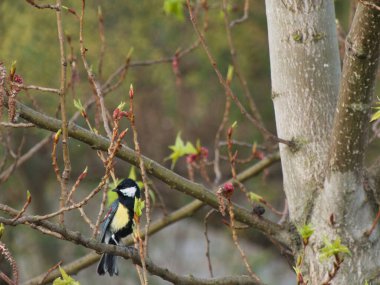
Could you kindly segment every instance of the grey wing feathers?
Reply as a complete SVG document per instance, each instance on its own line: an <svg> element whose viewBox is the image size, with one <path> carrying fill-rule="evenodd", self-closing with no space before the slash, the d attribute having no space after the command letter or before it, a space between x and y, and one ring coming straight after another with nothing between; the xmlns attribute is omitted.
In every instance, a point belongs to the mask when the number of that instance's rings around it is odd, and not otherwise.
<svg viewBox="0 0 380 285"><path fill-rule="evenodd" d="M108 230L109 225L118 207L119 202L116 199L111 205L105 220L103 223L102 229L101 233L99 237L99 241L103 243L108 243L111 234Z"/></svg>

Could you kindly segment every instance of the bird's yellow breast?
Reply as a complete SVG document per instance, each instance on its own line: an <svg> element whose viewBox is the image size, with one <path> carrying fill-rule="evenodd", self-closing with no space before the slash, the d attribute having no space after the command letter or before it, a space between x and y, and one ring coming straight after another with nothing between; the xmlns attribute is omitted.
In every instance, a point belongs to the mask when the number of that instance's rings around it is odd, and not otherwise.
<svg viewBox="0 0 380 285"><path fill-rule="evenodd" d="M117 210L114 216L110 226L111 226L111 230L112 232L116 232L120 230L128 224L129 220L129 216L128 209L120 203L119 204Z"/></svg>

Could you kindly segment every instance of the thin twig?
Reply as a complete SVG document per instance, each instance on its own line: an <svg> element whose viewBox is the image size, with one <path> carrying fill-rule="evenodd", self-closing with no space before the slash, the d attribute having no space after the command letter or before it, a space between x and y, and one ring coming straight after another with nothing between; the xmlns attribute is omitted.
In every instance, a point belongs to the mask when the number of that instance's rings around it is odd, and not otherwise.
<svg viewBox="0 0 380 285"><path fill-rule="evenodd" d="M284 207L281 218L278 222L278 224L282 225L284 222L285 224L285 222L287 218L289 213L289 209L287 199L284 199Z"/></svg>
<svg viewBox="0 0 380 285"><path fill-rule="evenodd" d="M60 207L61 209L64 208L67 198L67 186L70 176L71 170L71 166L69 150L68 143L68 125L66 105L66 93L67 71L66 73L67 65L65 48L64 39L64 35L62 21L62 15L61 11L62 5L62 0L57 0L56 6L60 9L56 11L57 24L58 36L60 52L60 62L61 66L60 71L60 86L59 90L60 100L60 106L62 122L62 148L64 167L61 177L60 184L61 184ZM59 218L61 224L65 223L64 222L64 213L63 211Z"/></svg>
<svg viewBox="0 0 380 285"><path fill-rule="evenodd" d="M98 27L100 40L101 42L99 59L98 68L98 74L100 81L102 77L103 65L104 58L106 46L106 42L104 28L104 19L102 10L101 6L98 6Z"/></svg>
<svg viewBox="0 0 380 285"><path fill-rule="evenodd" d="M112 168L113 160L114 157L120 146L121 142L121 141L124 137L127 131L123 131L119 136L116 142L112 147L111 153L107 159L106 169L105 173L102 178L101 181L96 188L81 201L79 202L63 208L61 208L57 211L52 213L41 216L34 216L36 220L37 221L41 221L52 218L61 214L68 211L82 207L84 205L102 189L106 183L109 177ZM23 218L21 218L16 222L19 223L23 223Z"/></svg>
<svg viewBox="0 0 380 285"><path fill-rule="evenodd" d="M242 17L234 20L229 24L230 29L231 28L236 25L242 23L248 19L249 11L249 1L251 0L245 0L244 7L244 13Z"/></svg>
<svg viewBox="0 0 380 285"><path fill-rule="evenodd" d="M60 183L61 183L61 176L59 168L57 161L56 152L57 146L61 132L61 130L60 130L54 135L53 144L51 155L53 169L55 173L57 181ZM60 200L64 201L62 195L60 198Z"/></svg>
<svg viewBox="0 0 380 285"><path fill-rule="evenodd" d="M12 174L16 169L18 165L18 162L21 156L21 152L25 142L25 136L23 136L20 144L15 155L12 155L12 151L10 149L9 153L13 156L15 160L13 164L5 171L0 175L0 183L2 183L6 181Z"/></svg>
<svg viewBox="0 0 380 285"><path fill-rule="evenodd" d="M205 228L204 232L206 243L206 255L208 263L208 267L210 275L210 277L214 277L213 272L210 253L210 241L208 235L208 220L209 218L212 214L218 212L214 209L211 209L206 215L204 219L204 228Z"/></svg>
<svg viewBox="0 0 380 285"><path fill-rule="evenodd" d="M36 1L30 0L26 0L26 2L30 4L36 8L41 9L51 9L56 11L60 11L61 10L61 6L57 4L56 5L50 4L38 4L34 2Z"/></svg>
<svg viewBox="0 0 380 285"><path fill-rule="evenodd" d="M18 220L25 212L30 204L32 200L31 196L30 195L28 191L28 194L27 199L19 213L15 216L13 220L14 222Z"/></svg>
<svg viewBox="0 0 380 285"><path fill-rule="evenodd" d="M134 90L131 84L129 92L129 96L130 100L129 101L130 105L129 106L130 120L133 133L133 138L135 149L139 162L139 166L144 186L146 213L145 237L143 249L143 254L141 257L143 268L144 284L148 284L147 272L145 263L145 259L148 255L148 237L149 239L148 233L149 227L151 220L151 213L150 215L151 208L151 204L148 184L147 175L142 157L140 146L138 139L138 134L137 129L135 124L134 101Z"/></svg>
<svg viewBox="0 0 380 285"><path fill-rule="evenodd" d="M249 264L246 256L244 252L239 243L235 225L235 215L233 209L233 204L228 196L228 208L230 219L230 226L234 243L237 248L238 249L243 260L244 265L251 276L253 278L259 282L261 282L259 278L252 270ZM248 194L244 186L237 178L237 173L235 167L235 160L238 152L232 153L232 147L233 145L231 141L233 132L233 128L232 126L227 130L228 153L229 158L230 162L231 171L234 182L238 184L241 190L248 196Z"/></svg>
<svg viewBox="0 0 380 285"><path fill-rule="evenodd" d="M33 85L27 85L19 84L12 82L11 85L24 90L35 90L43 92L55 93L59 95L61 91L59 89L46 87L39 86Z"/></svg>
<svg viewBox="0 0 380 285"><path fill-rule="evenodd" d="M88 76L88 78L93 87L99 101L101 109L101 112L104 128L108 137L110 138L112 137L112 133L109 124L107 116L107 113L102 92L102 90L99 83L95 78L95 76L91 70L86 58L86 53L87 49L84 46L84 39L83 32L84 22L85 0L82 0L82 8L80 18L80 30L79 34L80 40L80 46L81 56L83 64Z"/></svg>
<svg viewBox="0 0 380 285"><path fill-rule="evenodd" d="M245 97L247 100L252 113L256 120L264 127L264 123L260 113L255 103L248 87L247 81L241 71L237 58L237 53L233 41L231 31L231 24L229 24L229 21L227 9L227 4L226 0L223 0L223 10L225 27L227 39L234 68L234 72L237 76L243 88ZM249 0L245 1L244 15L248 18ZM263 134L265 138L265 133L263 133Z"/></svg>
<svg viewBox="0 0 380 285"><path fill-rule="evenodd" d="M359 0L359 2L366 6L367 6L376 10L380 11L380 6L377 6L376 4L369 1Z"/></svg>
<svg viewBox="0 0 380 285"><path fill-rule="evenodd" d="M2 272L0 272L0 279L1 279L9 285L18 285L14 283L7 275Z"/></svg>
<svg viewBox="0 0 380 285"><path fill-rule="evenodd" d="M380 218L380 207L375 218L370 228L370 229L365 232L365 235L369 237L372 233L376 227L377 224Z"/></svg>
<svg viewBox="0 0 380 285"><path fill-rule="evenodd" d="M248 262L248 260L243 250L240 245L235 227L235 220L234 216L233 205L229 199L228 204L228 206L230 218L231 227L232 237L235 245L238 249L243 260L243 262L245 266L251 277L259 283L261 282L260 278L253 272Z"/></svg>
<svg viewBox="0 0 380 285"><path fill-rule="evenodd" d="M227 122L230 111L231 103L231 98L226 92L225 106L223 115L222 120L215 136L214 143L214 172L215 174L214 185L218 185L220 182L222 175L221 176L220 165L220 137ZM227 78L226 82L228 85L231 83L229 78Z"/></svg>
<svg viewBox="0 0 380 285"><path fill-rule="evenodd" d="M4 127L13 128L28 128L35 127L35 125L31 123L18 123L4 122L0 122L0 126Z"/></svg>
<svg viewBox="0 0 380 285"><path fill-rule="evenodd" d="M59 267L62 263L62 261L59 261L59 262L50 268L48 270L43 278L41 282L42 285L44 282L48 277L51 273L52 272Z"/></svg>
<svg viewBox="0 0 380 285"><path fill-rule="evenodd" d="M10 166L6 169L0 174L0 181L2 182L6 180L11 174L15 169L23 164L28 160L35 154L50 141L50 135L45 138L36 144Z"/></svg>
<svg viewBox="0 0 380 285"><path fill-rule="evenodd" d="M175 55L179 59L189 54L193 51L199 46L200 42L198 39L196 42L195 42L185 50L180 51L173 56L168 57L159 59L149 60L145 60L126 62L118 68L116 69L114 73L113 72L102 86L102 90L107 90L116 77L120 77L120 74L124 73L126 69L130 68L131 67L139 67L150 66L158 64L167 63L172 63Z"/></svg>
<svg viewBox="0 0 380 285"><path fill-rule="evenodd" d="M267 130L264 126L260 124L260 122L249 114L236 96L226 82L223 77L217 66L216 62L209 49L206 43L203 35L197 26L197 22L195 17L194 17L190 3L190 0L186 0L191 22L198 37L208 58L210 63L214 70L218 78L220 83L223 87L229 96L230 96L237 106L242 114L262 133L267 137L276 142L285 144L289 146L293 146L292 142L277 137Z"/></svg>

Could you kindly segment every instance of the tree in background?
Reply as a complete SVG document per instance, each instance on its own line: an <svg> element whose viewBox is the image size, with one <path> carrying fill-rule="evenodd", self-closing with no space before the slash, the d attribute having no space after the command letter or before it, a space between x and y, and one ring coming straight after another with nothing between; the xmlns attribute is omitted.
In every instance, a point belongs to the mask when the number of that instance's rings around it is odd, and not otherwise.
<svg viewBox="0 0 380 285"><path fill-rule="evenodd" d="M380 45L380 0L352 2L353 16L348 35L344 36L341 28L335 24L334 2L319 0L266 0L273 104L275 111L277 135L270 131L241 66L243 54L237 54L233 34L236 28L247 24L251 2L164 0L164 11L182 21L187 18L186 27L192 27L197 39L185 48L177 49L172 56L156 60L134 61L134 50L129 50L122 65L107 76L106 52L112 31L106 33L102 9L98 8L99 57L86 46L87 12L96 17L83 0L80 7L74 3L41 4L37 1L27 0L22 4L41 13L55 13L59 53L59 84L52 88L26 84L15 62L8 70L5 64L0 64L0 96L2 153L0 182L11 181L17 170L47 144L53 145L51 155L41 162L41 169L52 169L56 182L53 188L60 187L59 195L54 197L55 211L43 203L44 195L27 192L26 199L20 210L11 207L15 202L8 198L0 204L0 222L6 226L5 233L17 230L7 226L25 225L54 239L61 239L95 251L67 264L58 263L41 275L29 280L25 284L45 284L60 276L70 284L75 284L69 275L74 274L96 262L100 253L111 253L131 260L135 264L141 284L149 284L148 272L175 284L266 284L248 258L253 254L241 246L240 228L252 228L263 234L286 259L295 272L297 284L377 284L379 280L379 265L378 194L380 185L378 161L367 169L364 160L368 148L371 108L374 97ZM198 142L184 141L179 132L168 158L172 164L171 170L145 156L154 145L139 127L139 120L145 119L153 124L162 114L138 108L139 89L123 86L130 68L170 63L175 78L173 87L185 93L186 87L182 61L192 57L195 52L202 52L220 84L218 88L224 92L224 111L215 133L213 150ZM206 253L210 277L184 276L163 267L158 260L153 261L149 256L149 236L171 224L193 215L204 206L211 208L204 216ZM135 245L135 250L102 244L95 240L107 206L114 198L110 191L119 181L115 164L116 157L138 168L145 199L134 206L136 211L134 235L124 243ZM240 255L246 274L214 277L208 230L209 221L222 221L230 231L232 242ZM279 211L262 196L251 190L246 181L264 171L281 158L284 189L286 197L284 211ZM211 45L209 29L216 17L222 17L231 65L224 73ZM195 199L175 211L164 210L162 216L157 215L158 206L165 204L161 193L162 183ZM71 138L91 147L89 163L97 156L102 166L98 176L86 168L78 170L76 155L85 157L83 151L75 150ZM10 274L0 273L1 280L9 284L19 284L19 270L11 248L1 241L0 252L10 266ZM32 146L27 152L22 152L25 136L18 140L20 127L29 135L35 132L54 132ZM257 133L262 143L250 144L236 140L238 131ZM177 161L186 156L186 170L180 175L173 171ZM70 215L76 210L84 224L76 231ZM77 38L66 33L64 20L77 26ZM96 176L97 184L89 191L82 185L89 176ZM237 112L249 126L242 129L233 122ZM215 103L209 104L200 101L200 108L212 113ZM32 91L51 93L54 99L30 95ZM242 17L232 20L233 11L243 4ZM27 211L35 203L39 203L44 214ZM119 91L124 94L114 102L104 101ZM181 116L186 120L192 120L185 108ZM378 137L375 122L371 139ZM158 44L161 40L159 34L151 35ZM200 77L201 86L211 78ZM262 217L266 209L271 213L270 218ZM24 91L29 97L28 102L20 96ZM342 66L339 51L344 51ZM14 141L20 141L19 146L14 147ZM129 175L137 180L133 170ZM375 112L374 121L380 116Z"/></svg>

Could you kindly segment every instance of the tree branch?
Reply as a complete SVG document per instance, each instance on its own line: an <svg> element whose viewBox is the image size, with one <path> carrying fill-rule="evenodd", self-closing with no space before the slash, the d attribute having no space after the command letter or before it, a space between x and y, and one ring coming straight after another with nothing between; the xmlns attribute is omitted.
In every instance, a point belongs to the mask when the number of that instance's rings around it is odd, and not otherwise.
<svg viewBox="0 0 380 285"><path fill-rule="evenodd" d="M10 166L0 174L0 182L1 182L7 179L15 168L19 167L29 159L42 148L50 141L51 137L50 134L49 136L45 138L36 144L23 155L16 161Z"/></svg>
<svg viewBox="0 0 380 285"><path fill-rule="evenodd" d="M359 2L351 29L346 40L346 54L344 59L337 114L335 118L333 130L332 142L330 150L330 166L332 171L338 171L342 172L353 171L357 173L361 173L363 169L363 162L367 141L369 122L370 109L374 91L379 60L380 34L380 11L364 5ZM370 3L380 2L374 0Z"/></svg>

